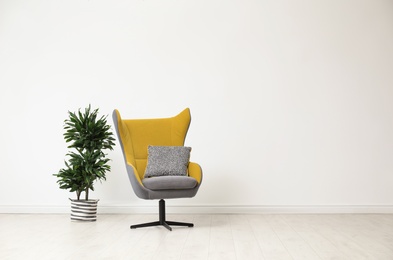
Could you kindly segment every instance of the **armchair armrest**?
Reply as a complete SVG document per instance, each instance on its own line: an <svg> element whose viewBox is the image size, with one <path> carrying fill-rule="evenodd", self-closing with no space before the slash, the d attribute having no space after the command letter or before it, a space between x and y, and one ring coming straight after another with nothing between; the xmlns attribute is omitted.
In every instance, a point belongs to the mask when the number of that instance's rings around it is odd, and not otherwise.
<svg viewBox="0 0 393 260"><path fill-rule="evenodd" d="M198 184L201 184L203 175L202 170L199 164L193 162L189 162L188 171L189 176L195 178L197 180Z"/></svg>

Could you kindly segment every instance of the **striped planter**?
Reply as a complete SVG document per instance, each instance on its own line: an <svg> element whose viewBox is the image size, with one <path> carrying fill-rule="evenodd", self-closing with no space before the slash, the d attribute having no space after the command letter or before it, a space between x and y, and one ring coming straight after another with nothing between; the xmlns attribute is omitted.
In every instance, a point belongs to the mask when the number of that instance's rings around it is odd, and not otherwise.
<svg viewBox="0 0 393 260"><path fill-rule="evenodd" d="M96 221L97 215L97 204L99 200L78 200L70 199L71 201L71 220L74 221Z"/></svg>

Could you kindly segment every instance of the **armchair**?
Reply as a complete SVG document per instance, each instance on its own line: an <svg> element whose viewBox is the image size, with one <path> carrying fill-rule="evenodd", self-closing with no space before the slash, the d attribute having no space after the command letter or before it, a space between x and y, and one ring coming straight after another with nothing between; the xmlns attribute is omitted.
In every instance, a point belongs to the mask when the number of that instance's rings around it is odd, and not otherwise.
<svg viewBox="0 0 393 260"><path fill-rule="evenodd" d="M201 184L203 175L200 165L194 162L188 162L187 176L171 175L145 178L145 172L148 162L148 146L183 146L191 120L190 110L187 108L176 116L167 118L145 119L122 119L117 108L113 112L113 121L124 158L127 172L133 190L137 197L148 200L159 200L159 221L133 225L131 225L131 229L161 225L172 231L171 226L182 226L193 227L192 223L175 222L166 220L165 207L165 199L184 198L190 198L195 196Z"/></svg>

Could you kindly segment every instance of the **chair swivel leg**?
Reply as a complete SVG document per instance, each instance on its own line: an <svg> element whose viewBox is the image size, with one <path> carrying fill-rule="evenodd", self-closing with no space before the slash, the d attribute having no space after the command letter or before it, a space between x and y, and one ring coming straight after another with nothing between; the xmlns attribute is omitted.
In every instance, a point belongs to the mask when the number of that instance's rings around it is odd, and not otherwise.
<svg viewBox="0 0 393 260"><path fill-rule="evenodd" d="M170 225L177 226L183 226L192 227L194 226L193 223L178 222L172 221L166 221L165 204L165 200L161 199L159 202L159 221L151 222L142 224L134 225L133 225L129 228L133 229L145 227L156 226L161 225L168 229L170 231L172 231L172 229Z"/></svg>

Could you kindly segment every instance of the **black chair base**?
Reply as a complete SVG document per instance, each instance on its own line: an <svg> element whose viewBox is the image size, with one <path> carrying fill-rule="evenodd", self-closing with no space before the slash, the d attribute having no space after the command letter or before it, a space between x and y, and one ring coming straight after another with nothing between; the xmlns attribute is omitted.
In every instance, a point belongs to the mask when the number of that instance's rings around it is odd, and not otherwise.
<svg viewBox="0 0 393 260"><path fill-rule="evenodd" d="M172 231L172 229L170 225L175 226L184 226L191 227L195 226L191 223L189 223L170 221L166 221L165 212L165 202L162 198L159 202L159 221L150 222L141 224L133 225L130 226L131 229L133 229L145 227L157 226L161 225L165 227L170 231Z"/></svg>

